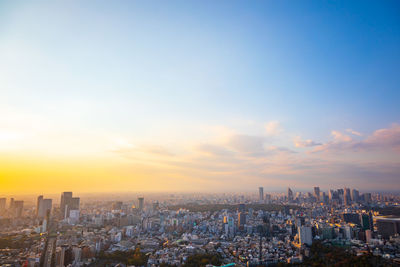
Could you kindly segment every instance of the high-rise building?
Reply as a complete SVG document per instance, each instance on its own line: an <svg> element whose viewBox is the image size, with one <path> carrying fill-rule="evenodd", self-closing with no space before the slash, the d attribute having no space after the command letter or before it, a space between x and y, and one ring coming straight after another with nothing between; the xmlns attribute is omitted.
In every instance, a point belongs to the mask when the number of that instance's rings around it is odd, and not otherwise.
<svg viewBox="0 0 400 267"><path fill-rule="evenodd" d="M288 186L287 193L287 197L289 202L292 202L293 200L293 192Z"/></svg>
<svg viewBox="0 0 400 267"><path fill-rule="evenodd" d="M238 227L242 229L246 223L246 214L243 212L239 212L238 215Z"/></svg>
<svg viewBox="0 0 400 267"><path fill-rule="evenodd" d="M349 205L351 204L351 197L350 190L349 188L345 188L344 191L343 197L344 201L344 205L348 206Z"/></svg>
<svg viewBox="0 0 400 267"><path fill-rule="evenodd" d="M52 208L52 199L42 199L42 200L39 206L37 217L40 218L44 218L47 214L51 212Z"/></svg>
<svg viewBox="0 0 400 267"><path fill-rule="evenodd" d="M317 201L320 201L320 188L318 187L314 187L314 195Z"/></svg>
<svg viewBox="0 0 400 267"><path fill-rule="evenodd" d="M36 217L38 217L40 208L41 208L41 206L43 199L43 195L39 195L41 196L38 196L37 200L36 211Z"/></svg>
<svg viewBox="0 0 400 267"><path fill-rule="evenodd" d="M379 236L380 234L383 238L387 239L391 236L393 236L396 234L400 234L400 218L391 218L381 217L376 220L377 229Z"/></svg>
<svg viewBox="0 0 400 267"><path fill-rule="evenodd" d="M359 225L360 225L360 217L358 213L345 213L341 214L341 217L344 222L349 223L353 223Z"/></svg>
<svg viewBox="0 0 400 267"><path fill-rule="evenodd" d="M80 200L80 198L78 197L72 197L72 192L63 192L61 196L60 209L62 216L63 219L68 219L70 216L70 211L72 210L76 211L73 213L76 215L77 211L76 213L77 210L79 214Z"/></svg>
<svg viewBox="0 0 400 267"><path fill-rule="evenodd" d="M4 212L5 212L6 208L6 198L0 198L0 214Z"/></svg>
<svg viewBox="0 0 400 267"><path fill-rule="evenodd" d="M159 203L160 202L156 201L152 203L152 209L153 211L157 211L159 208Z"/></svg>
<svg viewBox="0 0 400 267"><path fill-rule="evenodd" d="M299 228L298 226L299 241L301 245L305 244L310 245L312 244L312 232L311 227L307 226L300 226Z"/></svg>
<svg viewBox="0 0 400 267"><path fill-rule="evenodd" d="M69 213L68 210L68 205L69 207L71 202L72 196L72 192L63 192L61 196L60 207L60 208L61 217L64 219L68 218Z"/></svg>
<svg viewBox="0 0 400 267"><path fill-rule="evenodd" d="M370 213L364 213L360 215L360 220L362 229L365 230L373 230L373 219L371 211Z"/></svg>
<svg viewBox="0 0 400 267"><path fill-rule="evenodd" d="M367 203L371 203L372 202L372 198L371 193L365 193L363 194L364 198L364 201Z"/></svg>
<svg viewBox="0 0 400 267"><path fill-rule="evenodd" d="M10 202L9 209L12 210L14 205L14 198L10 198Z"/></svg>
<svg viewBox="0 0 400 267"><path fill-rule="evenodd" d="M351 192L351 198L354 203L358 203L359 201L359 191L355 189L354 188Z"/></svg>
<svg viewBox="0 0 400 267"><path fill-rule="evenodd" d="M69 210L79 210L80 204L80 198L78 197L73 197L71 200L69 208Z"/></svg>
<svg viewBox="0 0 400 267"><path fill-rule="evenodd" d="M17 218L23 217L22 216L24 203L24 201L14 201L13 204L12 213L13 211L13 216Z"/></svg>
<svg viewBox="0 0 400 267"><path fill-rule="evenodd" d="M244 212L246 208L245 209L245 204L244 203L240 203L238 206L238 211L240 212Z"/></svg>
<svg viewBox="0 0 400 267"><path fill-rule="evenodd" d="M139 203L139 211L143 211L144 207L144 198L143 197L139 197L138 199Z"/></svg>
<svg viewBox="0 0 400 267"><path fill-rule="evenodd" d="M264 199L264 196L263 187L259 187L259 200L261 203Z"/></svg>

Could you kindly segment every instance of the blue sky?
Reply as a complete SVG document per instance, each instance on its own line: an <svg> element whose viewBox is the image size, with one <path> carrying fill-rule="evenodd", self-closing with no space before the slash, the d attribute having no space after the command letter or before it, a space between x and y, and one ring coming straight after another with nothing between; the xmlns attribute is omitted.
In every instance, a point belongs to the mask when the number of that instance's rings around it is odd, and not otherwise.
<svg viewBox="0 0 400 267"><path fill-rule="evenodd" d="M33 154L42 154L41 147L51 147L38 136L47 135L57 144L57 136L74 136L73 140L87 140L91 133L100 133L99 144L107 136L116 136L130 144L147 142L185 152L187 146L177 147L178 142L184 140L188 143L216 143L221 133L228 140L230 135L263 136L266 125L270 123L278 130L280 137L267 141L268 145L283 147L297 152L293 140L310 140L323 146L331 142L334 130L342 134L351 129L362 134L353 136L351 140L363 141L380 129L389 129L397 133L396 124L400 123L399 93L400 75L400 4L396 1L223 1L42 1L38 2L4 1L0 5L0 106L8 117L8 124L3 123L4 137L22 130L27 121L39 120L35 127L53 129L24 141ZM394 154L385 147L370 158L392 158ZM349 153L350 163L365 160L366 155L354 155ZM84 150L94 153L95 143ZM391 181L400 175L395 170L391 175ZM390 141L397 144L397 134ZM57 128L63 129L56 133L52 132ZM12 147L8 151L21 151Z"/></svg>

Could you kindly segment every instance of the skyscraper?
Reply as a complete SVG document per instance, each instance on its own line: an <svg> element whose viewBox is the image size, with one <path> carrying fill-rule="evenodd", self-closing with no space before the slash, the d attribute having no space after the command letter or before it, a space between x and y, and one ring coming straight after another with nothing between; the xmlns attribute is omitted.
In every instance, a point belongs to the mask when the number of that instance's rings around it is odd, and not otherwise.
<svg viewBox="0 0 400 267"><path fill-rule="evenodd" d="M314 187L314 195L317 201L320 201L320 188L318 187Z"/></svg>
<svg viewBox="0 0 400 267"><path fill-rule="evenodd" d="M40 216L39 215L39 210L40 210L43 199L43 195L39 195L41 196L38 196L37 200L36 213L36 217Z"/></svg>
<svg viewBox="0 0 400 267"><path fill-rule="evenodd" d="M39 218L43 218L46 216L48 212L51 212L52 206L52 199L43 199L43 196L40 196L38 198L37 216ZM41 197L41 199L39 198Z"/></svg>
<svg viewBox="0 0 400 267"><path fill-rule="evenodd" d="M0 198L0 213L3 213L6 209L6 198Z"/></svg>
<svg viewBox="0 0 400 267"><path fill-rule="evenodd" d="M293 201L293 194L292 190L288 187L287 193L288 201L291 202Z"/></svg>
<svg viewBox="0 0 400 267"><path fill-rule="evenodd" d="M14 205L14 198L10 198L10 202L9 209L12 210Z"/></svg>
<svg viewBox="0 0 400 267"><path fill-rule="evenodd" d="M75 215L77 210L78 212L79 210L80 202L80 198L78 197L72 197L72 192L63 192L61 196L60 209L61 215L63 219L66 219L70 217L70 211L72 210L76 211L74 213Z"/></svg>
<svg viewBox="0 0 400 267"><path fill-rule="evenodd" d="M239 212L238 215L238 226L241 230L243 227L246 223L246 214L243 212Z"/></svg>
<svg viewBox="0 0 400 267"><path fill-rule="evenodd" d="M351 204L351 197L350 190L349 188L345 188L344 191L344 205L348 206L349 205Z"/></svg>
<svg viewBox="0 0 400 267"><path fill-rule="evenodd" d="M263 187L259 187L259 200L261 203L264 199Z"/></svg>
<svg viewBox="0 0 400 267"><path fill-rule="evenodd" d="M67 218L69 214L68 213L68 207L70 204L72 197L72 192L63 192L61 196L60 206L60 210L61 216L63 219Z"/></svg>
<svg viewBox="0 0 400 267"><path fill-rule="evenodd" d="M359 191L355 189L354 188L351 192L351 198L354 203L358 203L359 201Z"/></svg>
<svg viewBox="0 0 400 267"><path fill-rule="evenodd" d="M18 218L22 217L23 208L24 204L24 201L15 201L14 200L12 209L13 215L14 217Z"/></svg>
<svg viewBox="0 0 400 267"><path fill-rule="evenodd" d="M299 240L300 244L304 244L311 245L312 243L312 234L311 227L307 226L299 226L298 228Z"/></svg>
<svg viewBox="0 0 400 267"><path fill-rule="evenodd" d="M139 203L139 211L143 211L144 205L144 198L143 197L139 197L138 199Z"/></svg>

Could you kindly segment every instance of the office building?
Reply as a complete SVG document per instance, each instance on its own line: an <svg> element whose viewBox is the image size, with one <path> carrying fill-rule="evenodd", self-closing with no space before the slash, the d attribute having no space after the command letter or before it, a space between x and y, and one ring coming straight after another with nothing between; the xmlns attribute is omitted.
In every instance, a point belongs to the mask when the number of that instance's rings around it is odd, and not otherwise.
<svg viewBox="0 0 400 267"><path fill-rule="evenodd" d="M377 218L376 222L378 234L382 236L383 238L387 239L391 236L393 236L396 234L400 234L400 218L399 218L379 217L381 218Z"/></svg>
<svg viewBox="0 0 400 267"><path fill-rule="evenodd" d="M46 213L51 212L52 206L52 199L44 199L42 195L38 197L37 201L36 216L39 218L43 218L48 214Z"/></svg>
<svg viewBox="0 0 400 267"><path fill-rule="evenodd" d="M372 198L371 193L364 193L363 195L365 203L369 203L368 204L372 202Z"/></svg>
<svg viewBox="0 0 400 267"><path fill-rule="evenodd" d="M77 210L79 211L80 202L80 198L78 197L72 197L72 192L63 192L61 196L60 209L61 214L63 219L68 219L70 216L70 211L73 210Z"/></svg>
<svg viewBox="0 0 400 267"><path fill-rule="evenodd" d="M261 203L264 199L264 196L263 187L259 187L259 200Z"/></svg>
<svg viewBox="0 0 400 267"><path fill-rule="evenodd" d="M246 223L246 214L243 212L239 212L238 215L238 226L240 229L244 229L243 228Z"/></svg>
<svg viewBox="0 0 400 267"><path fill-rule="evenodd" d="M144 198L143 197L139 197L138 199L139 205L139 211L143 211L144 207Z"/></svg>
<svg viewBox="0 0 400 267"><path fill-rule="evenodd" d="M25 201L13 201L12 213L15 218L19 218L22 217L24 202Z"/></svg>
<svg viewBox="0 0 400 267"><path fill-rule="evenodd" d="M38 217L40 207L43 200L43 196L41 194L40 197L39 195L37 199L36 212L36 217Z"/></svg>
<svg viewBox="0 0 400 267"><path fill-rule="evenodd" d="M299 242L301 245L305 244L310 245L312 244L312 231L311 227L307 226L300 226L299 228L298 226Z"/></svg>
<svg viewBox="0 0 400 267"><path fill-rule="evenodd" d="M52 209L52 199L43 199L41 207L39 214L39 217L42 218L46 217L48 213L49 214L50 214Z"/></svg>
<svg viewBox="0 0 400 267"><path fill-rule="evenodd" d="M63 192L61 196L60 207L61 218L66 219L68 216L68 207L70 204L72 197L72 192Z"/></svg>
<svg viewBox="0 0 400 267"><path fill-rule="evenodd" d="M349 223L353 223L359 225L360 225L360 217L358 213L345 213L341 214L341 217L344 222Z"/></svg>
<svg viewBox="0 0 400 267"><path fill-rule="evenodd" d="M12 210L14 205L14 198L10 198L10 202L9 209Z"/></svg>
<svg viewBox="0 0 400 267"><path fill-rule="evenodd" d="M318 202L319 200L320 202L320 188L318 187L314 187L314 196Z"/></svg>
<svg viewBox="0 0 400 267"><path fill-rule="evenodd" d="M360 217L361 226L363 230L373 230L373 217L371 212L367 213L369 214L365 213L361 214Z"/></svg>
<svg viewBox="0 0 400 267"><path fill-rule="evenodd" d="M293 193L291 189L289 187L287 190L287 197L289 202L292 202L294 198L293 197Z"/></svg>
<svg viewBox="0 0 400 267"><path fill-rule="evenodd" d="M0 213L4 213L6 209L6 198L0 198Z"/></svg>
<svg viewBox="0 0 400 267"><path fill-rule="evenodd" d="M351 192L351 198L354 203L358 203L359 201L359 191L355 189L354 188Z"/></svg>
<svg viewBox="0 0 400 267"><path fill-rule="evenodd" d="M351 203L351 197L350 190L349 188L345 188L344 191L343 196L344 204L345 206L349 206Z"/></svg>

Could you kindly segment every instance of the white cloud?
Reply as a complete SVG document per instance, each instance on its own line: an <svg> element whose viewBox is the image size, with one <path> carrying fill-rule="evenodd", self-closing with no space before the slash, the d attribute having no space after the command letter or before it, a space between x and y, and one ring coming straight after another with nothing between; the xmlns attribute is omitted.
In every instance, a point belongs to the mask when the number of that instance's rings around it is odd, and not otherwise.
<svg viewBox="0 0 400 267"><path fill-rule="evenodd" d="M283 129L279 121L269 121L265 126L265 128L267 135L272 136L276 136L282 133L283 131Z"/></svg>
<svg viewBox="0 0 400 267"><path fill-rule="evenodd" d="M294 145L297 147L310 147L322 145L323 144L314 141L310 139L304 140L300 139L302 138L300 137L299 136L294 139Z"/></svg>
<svg viewBox="0 0 400 267"><path fill-rule="evenodd" d="M362 136L363 135L359 132L349 128L350 129L346 129L346 132L348 132L354 135L358 136Z"/></svg>
<svg viewBox="0 0 400 267"><path fill-rule="evenodd" d="M336 142L348 142L352 141L352 138L349 136L342 133L338 131L335 131L335 130L331 132L331 134Z"/></svg>

